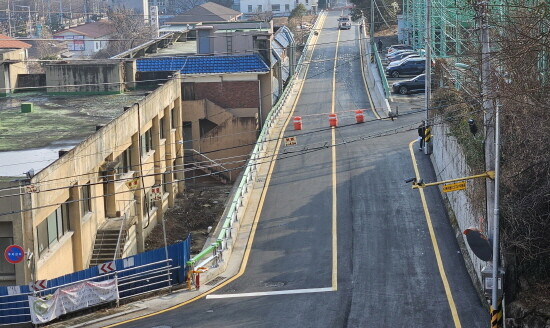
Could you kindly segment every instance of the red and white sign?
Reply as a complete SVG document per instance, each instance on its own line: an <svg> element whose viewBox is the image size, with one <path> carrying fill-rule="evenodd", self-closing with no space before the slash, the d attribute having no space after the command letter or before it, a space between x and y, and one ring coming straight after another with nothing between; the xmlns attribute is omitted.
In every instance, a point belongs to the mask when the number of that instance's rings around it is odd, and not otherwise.
<svg viewBox="0 0 550 328"><path fill-rule="evenodd" d="M108 273L116 270L116 266L115 261L110 261L112 262L107 262L100 265L99 268L99 273L102 274Z"/></svg>
<svg viewBox="0 0 550 328"><path fill-rule="evenodd" d="M24 258L25 254L23 248L18 245L9 245L5 250L4 254L5 258L9 263L14 264L21 262Z"/></svg>
<svg viewBox="0 0 550 328"><path fill-rule="evenodd" d="M47 288L47 280L37 280L37 281L29 283L29 286L31 290L35 291L39 291L43 290Z"/></svg>
<svg viewBox="0 0 550 328"><path fill-rule="evenodd" d="M158 201L162 200L162 195L160 186L153 186L151 189L150 195L150 199L154 201Z"/></svg>

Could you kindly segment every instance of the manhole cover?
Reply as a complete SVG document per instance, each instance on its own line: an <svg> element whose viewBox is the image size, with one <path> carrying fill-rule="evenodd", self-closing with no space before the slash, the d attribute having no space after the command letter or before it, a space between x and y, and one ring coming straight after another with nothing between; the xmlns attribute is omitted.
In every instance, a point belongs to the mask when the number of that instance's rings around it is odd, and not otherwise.
<svg viewBox="0 0 550 328"><path fill-rule="evenodd" d="M227 278L223 276L219 276L217 277L205 284L205 285L212 286L213 286L226 279Z"/></svg>

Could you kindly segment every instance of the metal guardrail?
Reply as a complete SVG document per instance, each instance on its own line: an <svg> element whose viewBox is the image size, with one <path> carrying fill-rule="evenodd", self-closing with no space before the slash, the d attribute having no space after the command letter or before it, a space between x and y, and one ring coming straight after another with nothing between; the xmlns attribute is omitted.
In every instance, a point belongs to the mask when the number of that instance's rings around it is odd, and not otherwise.
<svg viewBox="0 0 550 328"><path fill-rule="evenodd" d="M381 78L384 90L386 99L390 99L390 94L389 85L381 60L379 52L377 48L377 46L373 41L371 44L371 48L374 54L379 74Z"/></svg>
<svg viewBox="0 0 550 328"><path fill-rule="evenodd" d="M221 258L222 251L226 248L228 239L232 238L231 233L231 229L236 220L237 222L240 214L239 208L244 206L243 200L245 195L248 191L249 185L255 179L260 158L262 158L261 153L266 151L266 143L269 132L285 103L296 80L296 77L302 73L303 61L306 56L311 50L307 47L310 43L315 31L318 31L318 25L321 19L326 13L322 12L317 18L313 28L311 30L304 49L308 49L301 55L297 65L296 71L289 82L283 93L268 115L256 143L237 189L235 193L229 209L225 217L221 231L216 241L196 255L187 262L188 269L193 270L194 266L201 267L213 261L213 267L217 266Z"/></svg>

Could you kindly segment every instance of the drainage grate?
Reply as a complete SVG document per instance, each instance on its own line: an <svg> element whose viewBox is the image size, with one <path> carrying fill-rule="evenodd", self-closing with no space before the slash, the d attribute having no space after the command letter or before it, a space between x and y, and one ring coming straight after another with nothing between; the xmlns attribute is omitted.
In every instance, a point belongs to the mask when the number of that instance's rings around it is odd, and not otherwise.
<svg viewBox="0 0 550 328"><path fill-rule="evenodd" d="M205 285L212 286L213 286L226 279L227 278L223 276L219 276L217 277L205 284Z"/></svg>

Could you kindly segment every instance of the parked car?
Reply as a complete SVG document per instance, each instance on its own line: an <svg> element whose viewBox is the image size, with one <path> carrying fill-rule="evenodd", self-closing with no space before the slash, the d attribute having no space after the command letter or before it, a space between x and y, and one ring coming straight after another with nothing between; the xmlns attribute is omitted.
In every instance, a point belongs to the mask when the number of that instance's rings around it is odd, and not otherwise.
<svg viewBox="0 0 550 328"><path fill-rule="evenodd" d="M388 64L388 67L393 67L399 65L404 62L408 60L409 59L413 58L417 58L422 57L416 53L412 53L402 58L403 59L393 61Z"/></svg>
<svg viewBox="0 0 550 328"><path fill-rule="evenodd" d="M388 54L399 50L413 50L412 46L402 44L399 44L395 45L391 45L387 50Z"/></svg>
<svg viewBox="0 0 550 328"><path fill-rule="evenodd" d="M392 89L394 93L398 93L404 95L412 92L425 91L426 74L422 74L408 80L397 82L392 84Z"/></svg>
<svg viewBox="0 0 550 328"><path fill-rule="evenodd" d="M340 16L340 17L338 20L338 28L341 29L351 29L351 17L349 16Z"/></svg>
<svg viewBox="0 0 550 328"><path fill-rule="evenodd" d="M398 65L391 67L386 67L386 73L388 76L396 78L402 75L415 75L419 74L424 73L425 69L425 57L419 57L417 58L411 58L406 61L401 63Z"/></svg>
<svg viewBox="0 0 550 328"><path fill-rule="evenodd" d="M388 61L391 62L398 61L408 56L412 55L416 55L419 57L420 57L416 52L410 51L405 51L388 57Z"/></svg>
<svg viewBox="0 0 550 328"><path fill-rule="evenodd" d="M386 59L388 60L396 56L397 55L404 53L412 53L415 51L409 50L399 50L394 52L393 52L386 55Z"/></svg>

